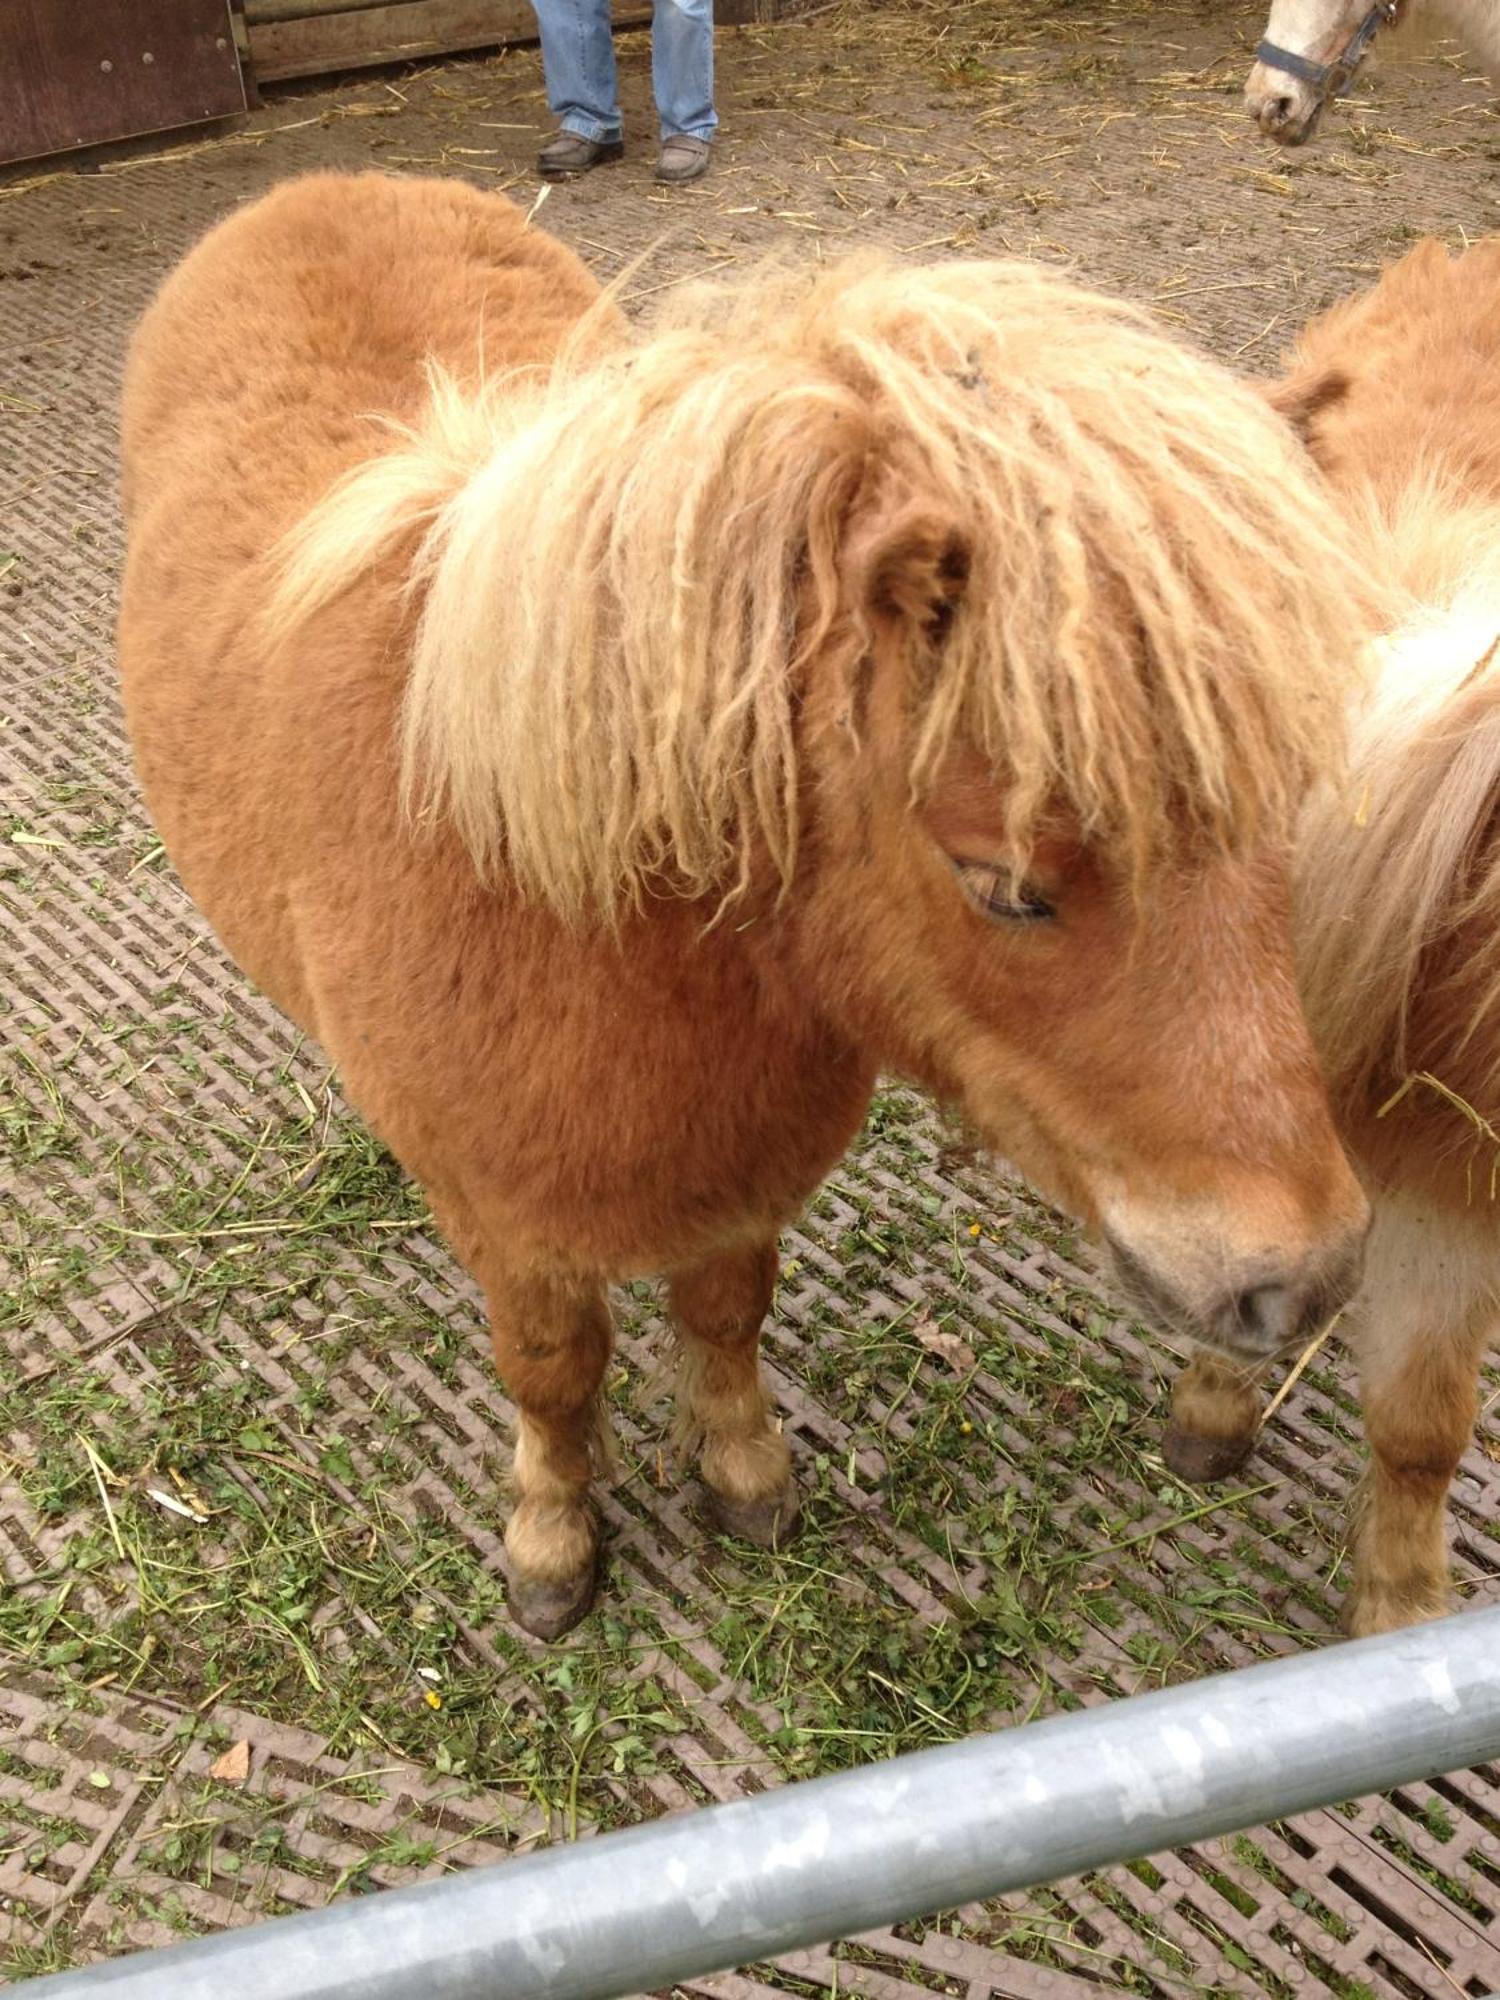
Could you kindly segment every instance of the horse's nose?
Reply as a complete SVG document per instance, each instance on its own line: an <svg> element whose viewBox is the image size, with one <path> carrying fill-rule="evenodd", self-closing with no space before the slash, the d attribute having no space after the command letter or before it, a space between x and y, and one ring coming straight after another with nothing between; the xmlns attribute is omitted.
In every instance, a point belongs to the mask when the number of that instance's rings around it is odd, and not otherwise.
<svg viewBox="0 0 1500 2000"><path fill-rule="evenodd" d="M1277 75L1258 65L1247 84L1245 95L1246 107L1260 132L1285 146L1294 147L1305 143L1316 127L1321 106L1300 91L1277 88Z"/></svg>
<svg viewBox="0 0 1500 2000"><path fill-rule="evenodd" d="M1305 120L1300 120L1295 100L1289 95L1278 95L1262 101L1257 113L1257 122L1263 134L1289 146L1301 145L1306 137L1308 128Z"/></svg>
<svg viewBox="0 0 1500 2000"><path fill-rule="evenodd" d="M1284 96L1263 99L1256 111L1256 123L1265 134L1283 146L1305 146L1318 127L1318 106L1314 105L1310 111L1299 107L1297 99Z"/></svg>

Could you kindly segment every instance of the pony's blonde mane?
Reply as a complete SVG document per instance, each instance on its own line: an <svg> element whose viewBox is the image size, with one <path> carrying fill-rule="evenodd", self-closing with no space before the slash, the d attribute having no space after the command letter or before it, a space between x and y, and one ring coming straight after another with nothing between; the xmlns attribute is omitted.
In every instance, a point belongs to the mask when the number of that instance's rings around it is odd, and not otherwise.
<svg viewBox="0 0 1500 2000"><path fill-rule="evenodd" d="M420 604L401 732L407 801L421 817L451 820L479 866L573 918L611 915L659 879L681 894L733 895L762 853L785 884L796 862L799 821L799 694L819 668L854 675L869 651L871 607L860 600L850 550L887 513L918 503L947 522L969 554L967 582L915 693L910 770L918 787L951 743L977 745L1005 790L1018 853L1046 809L1063 800L1137 872L1185 838L1225 851L1287 831L1312 773L1335 754L1348 667L1367 628L1368 608L1333 511L1290 433L1251 390L1161 335L1144 315L1032 266L971 262L905 269L864 261L823 272L681 291L643 342L563 358L550 376L464 391L436 373L428 424L338 486L290 538L270 616L281 636L396 550Z"/></svg>
<svg viewBox="0 0 1500 2000"><path fill-rule="evenodd" d="M1300 972L1309 1019L1335 1094L1353 1104L1387 1096L1409 1072L1438 1069L1444 1082L1493 1110L1500 1094L1500 851L1493 819L1500 786L1500 506L1467 501L1452 481L1419 471L1392 503L1368 495L1352 505L1369 556L1406 596L1404 612L1374 649L1371 682L1353 711L1348 769L1343 782L1317 791L1305 815L1298 874ZM1414 1008L1421 1001L1420 1040L1413 1039Z"/></svg>

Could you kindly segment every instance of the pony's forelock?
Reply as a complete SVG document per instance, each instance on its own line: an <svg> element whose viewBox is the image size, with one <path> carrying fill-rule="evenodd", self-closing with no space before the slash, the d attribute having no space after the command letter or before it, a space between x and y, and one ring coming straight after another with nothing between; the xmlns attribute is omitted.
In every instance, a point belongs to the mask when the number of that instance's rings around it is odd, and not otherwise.
<svg viewBox="0 0 1500 2000"><path fill-rule="evenodd" d="M863 260L812 276L760 274L751 285L683 288L644 341L604 354L587 339L546 378L469 390L434 371L428 422L336 488L287 544L269 618L283 637L409 535L408 581L422 590L401 734L405 797L418 817L451 821L479 865L572 918L612 915L658 877L682 894L732 895L761 853L784 883L795 866L800 815L798 683L831 661L857 672L869 606L852 601L847 548L861 509L915 502L951 522L968 574L914 695L912 773L919 785L955 742L977 745L993 766L1019 853L1044 812L1061 800L1137 874L1183 839L1224 851L1287 833L1309 779L1334 757L1349 669L1369 624L1369 597L1328 504L1291 435L1250 390L1163 337L1143 315L1031 266L970 262L909 269Z"/></svg>

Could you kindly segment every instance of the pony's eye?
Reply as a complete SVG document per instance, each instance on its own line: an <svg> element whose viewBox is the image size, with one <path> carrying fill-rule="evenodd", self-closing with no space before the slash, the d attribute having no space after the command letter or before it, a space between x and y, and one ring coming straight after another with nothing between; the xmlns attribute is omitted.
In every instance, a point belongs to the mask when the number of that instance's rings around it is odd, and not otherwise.
<svg viewBox="0 0 1500 2000"><path fill-rule="evenodd" d="M954 868L967 899L980 914L996 922L1034 922L1053 918L1056 914L1054 906L1023 884L1017 886L1009 872L981 864L954 862Z"/></svg>

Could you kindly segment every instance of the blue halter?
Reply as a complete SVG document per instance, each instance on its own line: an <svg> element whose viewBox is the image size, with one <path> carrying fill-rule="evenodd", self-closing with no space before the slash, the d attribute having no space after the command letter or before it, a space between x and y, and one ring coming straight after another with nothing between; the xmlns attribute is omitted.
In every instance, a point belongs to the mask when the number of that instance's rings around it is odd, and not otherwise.
<svg viewBox="0 0 1500 2000"><path fill-rule="evenodd" d="M1397 0L1376 0L1363 17L1344 49L1332 62L1324 64L1278 46L1268 40L1261 40L1256 52L1257 60L1268 67L1282 71L1312 85L1319 95L1320 105L1347 88L1379 29L1394 22L1398 11Z"/></svg>

